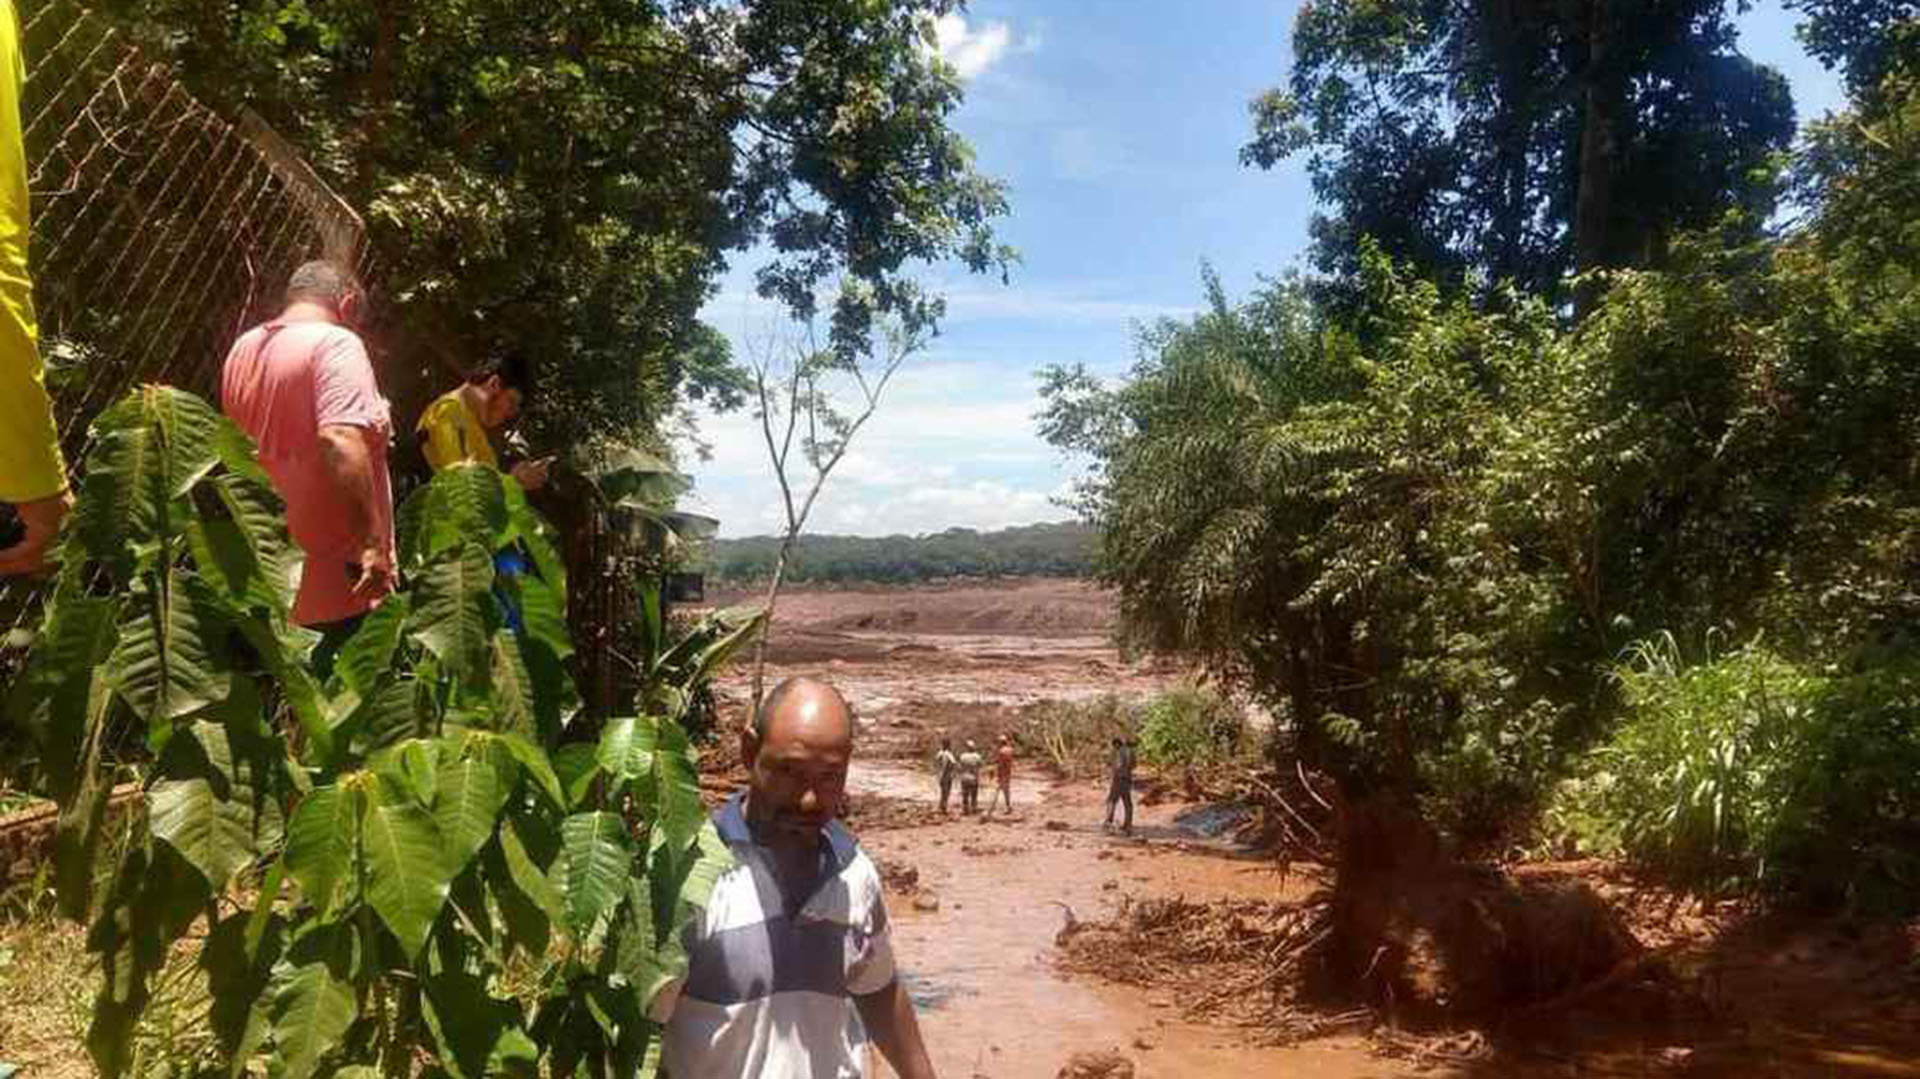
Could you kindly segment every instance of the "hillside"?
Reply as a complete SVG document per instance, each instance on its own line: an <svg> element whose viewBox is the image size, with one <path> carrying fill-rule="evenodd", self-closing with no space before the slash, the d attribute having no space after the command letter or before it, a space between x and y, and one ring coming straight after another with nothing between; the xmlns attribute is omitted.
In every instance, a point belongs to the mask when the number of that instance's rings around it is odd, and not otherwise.
<svg viewBox="0 0 1920 1079"><path fill-rule="evenodd" d="M1099 533L1080 523L1026 525L987 533L961 527L923 536L870 537L803 535L787 579L801 583L912 583L954 577L1043 577L1078 578L1092 575ZM771 574L781 543L775 536L714 540L708 556L708 571L720 584L763 580Z"/></svg>

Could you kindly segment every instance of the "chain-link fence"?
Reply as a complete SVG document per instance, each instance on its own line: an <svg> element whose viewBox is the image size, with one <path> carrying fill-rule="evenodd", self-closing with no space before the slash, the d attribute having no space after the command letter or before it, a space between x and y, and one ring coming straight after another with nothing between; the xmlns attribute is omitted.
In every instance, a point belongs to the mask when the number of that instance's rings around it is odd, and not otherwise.
<svg viewBox="0 0 1920 1079"><path fill-rule="evenodd" d="M31 260L47 379L70 467L80 468L88 448L87 429L97 413L137 383L164 382L212 397L225 351L240 332L276 310L285 280L300 262L325 255L370 276L360 221L277 136L251 115L222 117L193 98L171 71L130 44L110 19L69 0L20 0L28 75L22 107L33 209ZM33 584L0 584L0 633L31 624L39 604ZM10 679L11 664L0 662L0 686Z"/></svg>

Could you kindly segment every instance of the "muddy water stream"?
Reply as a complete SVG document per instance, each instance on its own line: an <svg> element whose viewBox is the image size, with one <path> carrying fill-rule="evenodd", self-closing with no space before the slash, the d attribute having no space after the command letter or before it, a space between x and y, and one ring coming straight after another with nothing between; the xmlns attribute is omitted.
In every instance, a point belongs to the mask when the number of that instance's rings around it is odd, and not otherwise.
<svg viewBox="0 0 1920 1079"><path fill-rule="evenodd" d="M1274 896L1287 888L1269 865L1232 858L1224 847L1178 837L1170 809L1146 809L1137 820L1136 841L1102 833L1098 800L1091 791L1016 782L1015 815L998 823L966 818L946 825L877 833L863 842L883 863L914 867L919 872L921 907L937 897L937 910L919 910L911 898L893 896L895 947L921 1011L922 1023L941 1076L1051 1079L1074 1052L1113 1049L1133 1058L1139 1075L1164 1079L1280 1075L1350 1079L1403 1074L1356 1042L1333 1040L1291 1050L1248 1048L1244 1032L1183 1022L1178 1002L1168 996L1073 978L1055 969L1052 949L1069 907L1080 919L1105 916L1123 893ZM896 796L915 786L924 798L925 779L891 767L868 770L857 782Z"/></svg>

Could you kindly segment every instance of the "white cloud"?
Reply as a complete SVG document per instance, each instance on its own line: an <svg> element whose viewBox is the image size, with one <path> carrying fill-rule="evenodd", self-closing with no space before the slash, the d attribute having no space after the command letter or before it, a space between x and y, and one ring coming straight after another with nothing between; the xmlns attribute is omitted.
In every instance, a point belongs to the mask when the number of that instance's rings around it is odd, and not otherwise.
<svg viewBox="0 0 1920 1079"><path fill-rule="evenodd" d="M1062 487L1064 461L1038 438L1031 416L1041 407L1032 380L981 364L929 362L905 369L824 488L808 526L808 531L869 535L927 533L957 526L991 529L1068 517L1052 500ZM720 518L724 535L735 536L774 532L782 525L782 507L758 421L743 411L729 416L700 415L700 433L713 447L712 460L691 466L697 482L692 507Z"/></svg>
<svg viewBox="0 0 1920 1079"><path fill-rule="evenodd" d="M948 289L944 292L950 318L955 321L996 319L1025 322L1123 325L1138 321L1152 321L1162 317L1186 318L1199 310L1191 305L1160 304L1110 298L1078 291L1050 291L1034 288L998 288L965 285Z"/></svg>
<svg viewBox="0 0 1920 1079"><path fill-rule="evenodd" d="M935 29L939 55L954 67L962 79L971 80L983 74L1011 51L1032 52L1039 48L1040 38L1038 32L1016 41L1011 25L1005 21L987 21L972 26L962 14L951 13L937 19Z"/></svg>

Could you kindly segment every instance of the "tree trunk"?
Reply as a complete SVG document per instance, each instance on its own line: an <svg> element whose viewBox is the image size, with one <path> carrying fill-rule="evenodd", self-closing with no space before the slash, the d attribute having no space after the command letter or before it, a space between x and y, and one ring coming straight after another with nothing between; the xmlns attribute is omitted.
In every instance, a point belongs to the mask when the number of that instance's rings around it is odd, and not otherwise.
<svg viewBox="0 0 1920 1079"><path fill-rule="evenodd" d="M1625 86L1613 55L1615 26L1609 0L1591 0L1587 8L1588 61L1583 78L1584 112L1574 226L1575 268L1582 273L1611 265L1610 239L1614 184L1617 173L1625 103ZM1575 317L1584 319L1598 301L1598 287L1592 281L1580 286L1575 296Z"/></svg>
<svg viewBox="0 0 1920 1079"><path fill-rule="evenodd" d="M774 612L792 550L798 535L798 529L790 529L784 536L765 600L765 619L755 650L749 719L757 715L764 699L764 681L766 653L774 620Z"/></svg>

